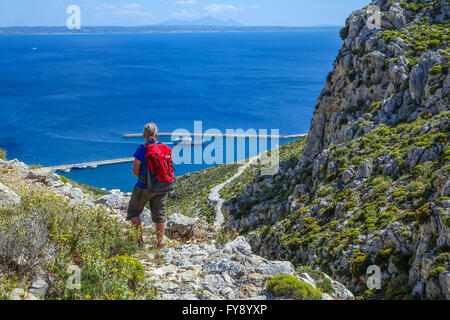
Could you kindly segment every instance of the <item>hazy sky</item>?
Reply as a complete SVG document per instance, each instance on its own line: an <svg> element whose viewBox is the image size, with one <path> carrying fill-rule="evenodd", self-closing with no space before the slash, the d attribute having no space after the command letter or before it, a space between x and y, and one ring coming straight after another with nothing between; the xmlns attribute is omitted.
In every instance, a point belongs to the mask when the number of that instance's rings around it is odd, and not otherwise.
<svg viewBox="0 0 450 320"><path fill-rule="evenodd" d="M64 26L69 15L65 11L70 4L77 4L81 9L82 16L81 21L82 25L101 26L109 25L122 26L134 26L154 24L170 19L191 20L208 16L221 19L232 19L248 25L308 26L315 25L343 25L350 12L368 5L369 0L0 0L0 26Z"/></svg>

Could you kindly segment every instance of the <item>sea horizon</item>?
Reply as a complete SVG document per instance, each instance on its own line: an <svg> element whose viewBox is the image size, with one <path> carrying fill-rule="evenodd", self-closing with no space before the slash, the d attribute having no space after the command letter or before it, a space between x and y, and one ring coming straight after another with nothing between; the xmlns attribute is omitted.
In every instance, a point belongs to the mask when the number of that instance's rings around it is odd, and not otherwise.
<svg viewBox="0 0 450 320"><path fill-rule="evenodd" d="M180 33L223 33L246 32L294 32L317 31L328 31L342 28L343 26L334 25L304 26L282 26L246 25L236 26L214 25L174 25L156 24L154 25L132 26L104 26L100 25L84 26L79 29L69 29L65 26L8 26L0 27L0 35L87 35L116 34L125 34Z"/></svg>

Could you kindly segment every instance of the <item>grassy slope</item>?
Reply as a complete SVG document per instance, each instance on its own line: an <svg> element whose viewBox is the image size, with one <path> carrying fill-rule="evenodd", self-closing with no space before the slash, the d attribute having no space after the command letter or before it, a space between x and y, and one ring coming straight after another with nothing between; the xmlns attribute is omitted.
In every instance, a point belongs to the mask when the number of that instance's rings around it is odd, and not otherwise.
<svg viewBox="0 0 450 320"><path fill-rule="evenodd" d="M228 164L216 166L197 172L190 173L176 179L175 190L169 198L167 204L167 215L178 213L188 216L193 216L200 215L208 218L211 223L214 219L214 208L209 206L207 202L207 198L211 189L227 180L237 173L239 165L235 164Z"/></svg>
<svg viewBox="0 0 450 320"><path fill-rule="evenodd" d="M222 189L220 193L221 197L227 200L241 195L244 188L259 174L262 164L259 162L253 165L252 165L245 170L242 175L226 186ZM280 170L282 170L286 167L295 166L299 159L305 142L306 142L306 136L297 140L288 143L281 146L279 150L280 164ZM268 155L270 156L270 151Z"/></svg>

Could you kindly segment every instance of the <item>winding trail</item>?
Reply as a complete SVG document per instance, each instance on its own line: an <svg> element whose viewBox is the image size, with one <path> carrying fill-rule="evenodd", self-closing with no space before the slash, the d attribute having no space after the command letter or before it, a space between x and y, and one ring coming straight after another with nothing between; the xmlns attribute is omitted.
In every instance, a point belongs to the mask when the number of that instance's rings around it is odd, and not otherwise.
<svg viewBox="0 0 450 320"><path fill-rule="evenodd" d="M210 193L207 199L209 203L215 204L216 217L214 225L216 229L220 228L224 222L224 217L221 209L225 199L221 198L220 191L227 185L232 182L236 179L243 174L243 173L248 167L256 162L262 155L259 155L252 158L238 169L237 173L229 179L223 183L211 189Z"/></svg>

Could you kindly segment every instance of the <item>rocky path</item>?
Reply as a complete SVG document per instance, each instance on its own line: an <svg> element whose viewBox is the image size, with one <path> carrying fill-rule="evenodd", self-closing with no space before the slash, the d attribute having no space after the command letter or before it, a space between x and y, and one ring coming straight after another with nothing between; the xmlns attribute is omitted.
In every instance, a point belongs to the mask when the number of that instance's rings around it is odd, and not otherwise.
<svg viewBox="0 0 450 320"><path fill-rule="evenodd" d="M317 289L317 283L309 274L305 273L298 274L292 264L287 261L271 261L252 253L250 246L244 237L239 237L223 246L212 243L190 244L184 244L174 247L166 247L157 252L148 253L140 259L145 267L147 278L158 286L160 294L158 298L164 300L261 300L274 299L265 290L266 283L274 276L284 274L295 276L301 281ZM354 295L342 285L328 277L332 288L329 293L322 293L322 300L339 300L354 299Z"/></svg>
<svg viewBox="0 0 450 320"><path fill-rule="evenodd" d="M259 155L252 158L247 162L239 168L238 172L228 180L212 189L211 190L207 200L209 204L210 203L214 204L216 213L215 226L217 230L223 225L224 221L224 217L221 209L225 199L221 198L220 191L227 185L242 175L245 170L250 166L258 161L261 156Z"/></svg>

